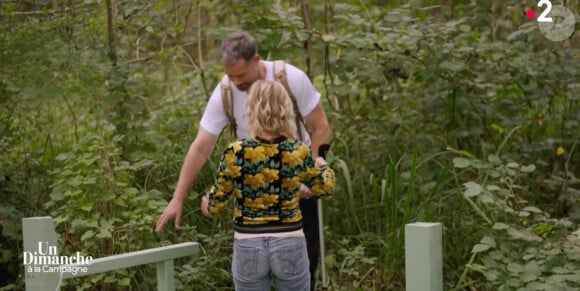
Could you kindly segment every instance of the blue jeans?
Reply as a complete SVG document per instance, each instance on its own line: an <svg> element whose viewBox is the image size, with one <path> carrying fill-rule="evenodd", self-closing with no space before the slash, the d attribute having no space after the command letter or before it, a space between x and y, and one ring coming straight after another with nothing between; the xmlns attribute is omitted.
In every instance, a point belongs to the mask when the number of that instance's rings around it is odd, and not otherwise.
<svg viewBox="0 0 580 291"><path fill-rule="evenodd" d="M310 281L309 262L306 247L306 242L304 237L286 237L282 238L270 237L260 237L262 238L240 239L234 239L232 271L236 291L244 291L248 290L255 291L270 291L271 277L274 281L276 290L285 291L306 291L310 290Z"/></svg>

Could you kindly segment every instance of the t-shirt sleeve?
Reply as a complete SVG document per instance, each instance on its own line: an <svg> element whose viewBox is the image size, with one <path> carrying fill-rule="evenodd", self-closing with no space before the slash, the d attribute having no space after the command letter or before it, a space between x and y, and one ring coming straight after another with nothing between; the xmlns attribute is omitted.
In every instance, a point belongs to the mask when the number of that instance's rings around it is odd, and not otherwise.
<svg viewBox="0 0 580 291"><path fill-rule="evenodd" d="M305 73L301 70L290 64L286 64L286 71L288 83L289 86L296 99L300 112L304 117L311 113L320 100L321 94L317 91L310 80Z"/></svg>
<svg viewBox="0 0 580 291"><path fill-rule="evenodd" d="M228 119L225 113L223 106L223 102L221 94L221 86L219 83L214 90L209 100L200 122L200 126L211 133L217 136L228 123Z"/></svg>

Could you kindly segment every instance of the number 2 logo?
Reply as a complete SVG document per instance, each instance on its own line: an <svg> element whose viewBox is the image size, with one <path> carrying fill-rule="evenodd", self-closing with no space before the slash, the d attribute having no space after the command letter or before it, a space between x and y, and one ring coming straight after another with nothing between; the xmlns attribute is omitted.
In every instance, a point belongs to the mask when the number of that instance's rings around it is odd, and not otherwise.
<svg viewBox="0 0 580 291"><path fill-rule="evenodd" d="M551 22L553 21L551 17L547 17L550 13L552 9L552 5L551 1L547 0L542 0L538 1L538 7L541 7L546 6L546 8L539 16L538 15L537 22Z"/></svg>

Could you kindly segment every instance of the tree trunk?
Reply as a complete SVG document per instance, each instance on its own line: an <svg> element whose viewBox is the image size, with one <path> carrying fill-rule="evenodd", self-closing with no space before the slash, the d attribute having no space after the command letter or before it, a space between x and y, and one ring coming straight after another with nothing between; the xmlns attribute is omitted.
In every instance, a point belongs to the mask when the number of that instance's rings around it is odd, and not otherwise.
<svg viewBox="0 0 580 291"><path fill-rule="evenodd" d="M301 0L301 5L305 27L308 33L308 38L304 42L303 46L306 54L307 71L306 73L310 80L314 79L313 78L313 64L311 56L312 44L312 25L307 0Z"/></svg>

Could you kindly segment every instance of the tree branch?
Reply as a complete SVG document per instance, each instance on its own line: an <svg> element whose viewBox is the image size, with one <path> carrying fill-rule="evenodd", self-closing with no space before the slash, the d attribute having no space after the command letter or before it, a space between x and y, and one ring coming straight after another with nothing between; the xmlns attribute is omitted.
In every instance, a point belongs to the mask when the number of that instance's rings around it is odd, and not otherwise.
<svg viewBox="0 0 580 291"><path fill-rule="evenodd" d="M198 43L197 45L198 55L199 69L200 71L202 84L204 89L204 93L209 96L209 93L206 82L205 77L205 70L203 60L203 56L202 35L201 31L202 27L202 16L201 9L202 9L199 3L201 1L197 1L197 39Z"/></svg>
<svg viewBox="0 0 580 291"><path fill-rule="evenodd" d="M115 18L116 14L115 0L106 0L107 14L108 35L109 55L111 61L114 67L117 65L116 40L116 36L115 32L116 26Z"/></svg>
<svg viewBox="0 0 580 291"><path fill-rule="evenodd" d="M301 0L301 6L303 15L303 19L305 27L308 32L308 38L304 42L304 49L306 53L307 72L306 73L310 80L314 79L313 78L313 65L311 56L312 44L312 27L307 0Z"/></svg>

